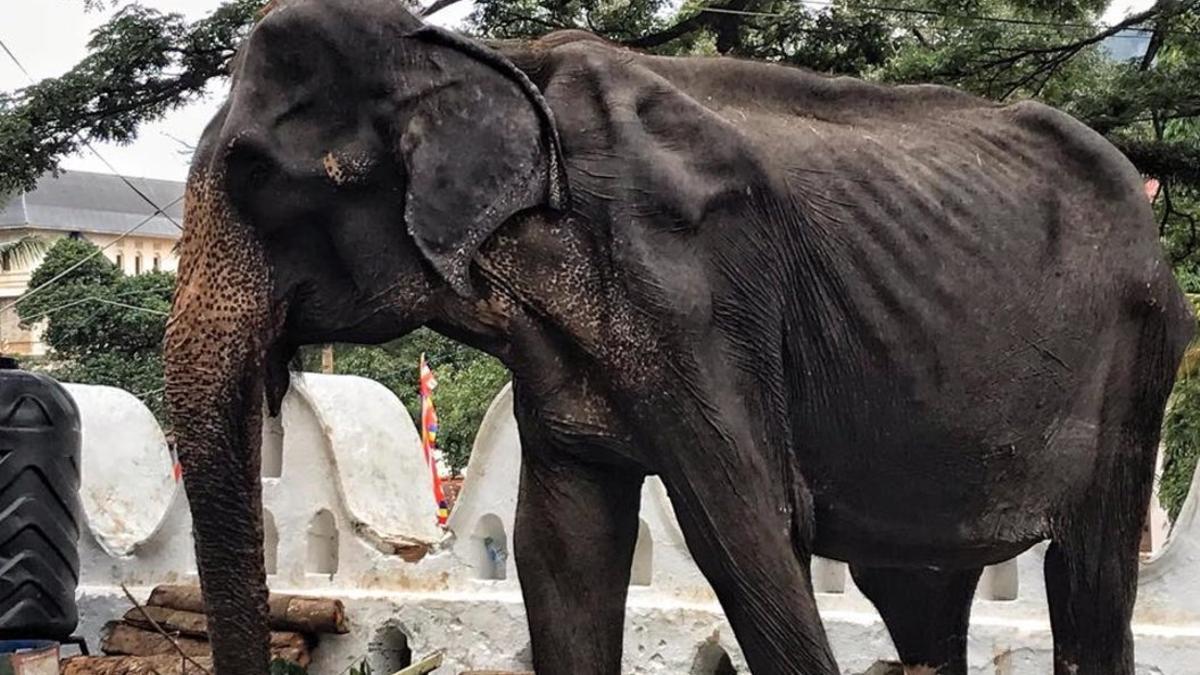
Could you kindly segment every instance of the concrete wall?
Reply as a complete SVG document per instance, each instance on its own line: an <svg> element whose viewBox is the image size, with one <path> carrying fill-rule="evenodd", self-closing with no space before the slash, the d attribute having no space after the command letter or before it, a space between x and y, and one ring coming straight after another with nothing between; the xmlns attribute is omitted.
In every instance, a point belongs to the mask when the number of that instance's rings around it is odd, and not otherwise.
<svg viewBox="0 0 1200 675"><path fill-rule="evenodd" d="M333 595L346 601L353 633L321 640L312 673L333 675L366 656L383 672L397 665L389 650L404 642L418 655L445 648L448 662L438 673L457 673L467 668L528 669L528 639L511 546L520 458L510 390L504 389L490 407L479 432L463 492L444 533L435 526L435 510L414 427L398 399L377 383L352 376L298 375L284 403L282 422L264 422L264 499L272 590ZM81 634L94 639L101 625L126 609L118 587L122 582L144 594L156 583L195 579L188 514L179 488L170 477L170 461L161 432L137 399L112 388L70 385L84 415L84 500L91 532L82 543ZM634 585L630 588L623 673L707 673L725 651L740 672L748 672L710 588L689 557L663 485L653 478L644 487ZM1182 674L1200 672L1200 542L1196 486L1163 552L1143 565L1135 627L1140 673ZM986 573L974 610L970 648L971 673L1003 675L1050 672L1051 643L1041 572L1044 544ZM877 613L855 588L843 563L818 559L814 573L820 607L843 673L861 673L877 660L895 657ZM397 547L432 543L430 554L413 564L393 554Z"/></svg>

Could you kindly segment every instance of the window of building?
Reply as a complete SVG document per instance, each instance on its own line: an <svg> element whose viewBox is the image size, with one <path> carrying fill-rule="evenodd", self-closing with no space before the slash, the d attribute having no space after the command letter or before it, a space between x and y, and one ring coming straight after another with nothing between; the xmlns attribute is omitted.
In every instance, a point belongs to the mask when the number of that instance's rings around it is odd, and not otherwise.
<svg viewBox="0 0 1200 675"><path fill-rule="evenodd" d="M124 272L123 255L122 253L117 253L115 257L115 265L120 271Z"/></svg>
<svg viewBox="0 0 1200 675"><path fill-rule="evenodd" d="M160 271L161 267L161 260L159 255L154 255L152 262L152 269L155 271Z"/></svg>
<svg viewBox="0 0 1200 675"><path fill-rule="evenodd" d="M137 275L141 274L142 268L142 258L140 254L136 254L134 260L134 274Z"/></svg>

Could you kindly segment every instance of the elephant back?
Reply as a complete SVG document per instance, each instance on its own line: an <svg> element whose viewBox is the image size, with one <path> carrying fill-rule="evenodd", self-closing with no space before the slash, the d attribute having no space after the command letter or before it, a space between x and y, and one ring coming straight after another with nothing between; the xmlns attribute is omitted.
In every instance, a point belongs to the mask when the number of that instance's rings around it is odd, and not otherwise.
<svg viewBox="0 0 1200 675"><path fill-rule="evenodd" d="M68 392L51 377L20 370L13 359L0 358L0 639L41 639L60 640L71 635L79 621L75 595L79 574L78 543L82 513L80 495L80 468L81 428L78 408Z"/></svg>

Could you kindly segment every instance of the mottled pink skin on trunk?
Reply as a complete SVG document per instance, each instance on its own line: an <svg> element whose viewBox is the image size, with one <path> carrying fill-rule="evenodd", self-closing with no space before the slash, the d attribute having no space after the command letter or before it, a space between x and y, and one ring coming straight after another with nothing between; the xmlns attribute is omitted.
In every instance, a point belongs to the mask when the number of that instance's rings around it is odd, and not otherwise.
<svg viewBox="0 0 1200 675"><path fill-rule="evenodd" d="M222 675L258 675L268 670L267 591L262 551L260 459L261 403L263 396L263 360L272 329L270 300L271 282L268 263L252 230L235 220L219 176L195 167L188 182L177 291L166 334L164 351L166 394L193 520L197 563L207 608L216 671Z"/></svg>

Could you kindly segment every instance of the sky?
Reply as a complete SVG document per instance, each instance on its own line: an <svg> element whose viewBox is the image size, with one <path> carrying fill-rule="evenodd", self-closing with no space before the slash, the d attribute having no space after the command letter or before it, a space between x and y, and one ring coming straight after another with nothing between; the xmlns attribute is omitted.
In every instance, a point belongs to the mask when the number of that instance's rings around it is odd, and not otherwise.
<svg viewBox="0 0 1200 675"><path fill-rule="evenodd" d="M109 18L115 10L86 12L83 0L0 0L0 37L35 79L57 76L65 72L85 55L90 32ZM126 176L181 180L186 177L189 157L182 142L193 144L218 108L226 83L212 83L206 98L170 113L163 120L142 126L137 140L128 145L102 144L95 146L103 160L87 150L63 160L62 168L112 173L112 169ZM166 12L178 12L190 19L201 18L221 4L222 0L141 0L141 4ZM0 91L10 91L27 85L30 80L0 51ZM1128 14L1149 7L1155 0L1114 0L1103 17L1105 24L1118 21ZM472 0L465 0L433 16L431 22L452 28L462 22L472 8Z"/></svg>

